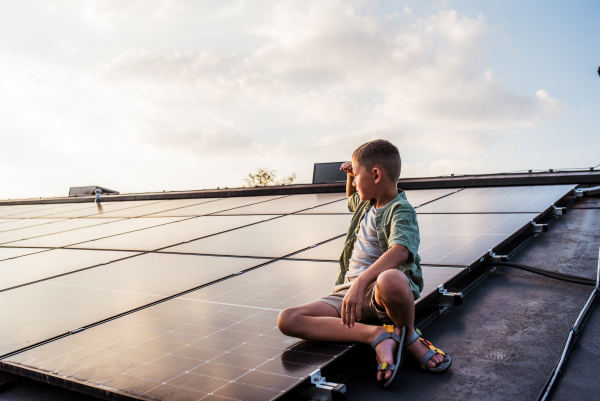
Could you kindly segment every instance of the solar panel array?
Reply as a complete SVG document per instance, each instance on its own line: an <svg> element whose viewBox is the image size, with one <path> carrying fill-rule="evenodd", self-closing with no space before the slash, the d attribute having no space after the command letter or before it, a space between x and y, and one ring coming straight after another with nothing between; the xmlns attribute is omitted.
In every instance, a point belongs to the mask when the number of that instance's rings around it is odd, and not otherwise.
<svg viewBox="0 0 600 401"><path fill-rule="evenodd" d="M88 203L0 206L0 318L4 324L0 336L0 355L11 355L1 360L3 368L17 367L56 376L94 388L143 399L214 400L273 400L318 369L347 351L351 345L314 343L284 336L276 328L278 311L314 300L329 293L338 269L337 263L350 219L344 194L313 194L283 196L114 202L97 205ZM473 261L524 226L570 190L572 186L407 191L408 198L417 209L421 235L420 251L425 281L423 297L460 272ZM14 352L82 327L89 328L21 352Z"/></svg>

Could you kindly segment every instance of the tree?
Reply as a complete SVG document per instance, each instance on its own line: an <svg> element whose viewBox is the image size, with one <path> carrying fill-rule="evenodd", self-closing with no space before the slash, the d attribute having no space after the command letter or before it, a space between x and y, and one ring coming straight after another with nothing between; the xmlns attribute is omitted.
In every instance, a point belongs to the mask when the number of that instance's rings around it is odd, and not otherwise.
<svg viewBox="0 0 600 401"><path fill-rule="evenodd" d="M267 186L280 185L289 185L295 182L297 178L297 173L292 173L291 175L280 180L276 180L276 175L277 171L264 168L256 168L256 171L253 173L249 173L247 177L244 180L245 184L243 185L246 187Z"/></svg>

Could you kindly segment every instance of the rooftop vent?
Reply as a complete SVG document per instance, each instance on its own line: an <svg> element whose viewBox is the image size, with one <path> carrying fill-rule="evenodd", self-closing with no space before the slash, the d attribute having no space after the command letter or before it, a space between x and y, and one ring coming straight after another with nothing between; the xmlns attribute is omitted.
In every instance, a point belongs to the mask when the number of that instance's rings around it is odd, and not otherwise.
<svg viewBox="0 0 600 401"><path fill-rule="evenodd" d="M313 180L313 184L327 183L342 182L346 182L347 178L347 174L343 171L339 170L343 162L334 162L330 163L314 163Z"/></svg>
<svg viewBox="0 0 600 401"><path fill-rule="evenodd" d="M120 192L97 186L87 186L85 187L71 187L69 193L69 197L93 196L97 195L95 190L100 189L102 194L107 195L118 195Z"/></svg>

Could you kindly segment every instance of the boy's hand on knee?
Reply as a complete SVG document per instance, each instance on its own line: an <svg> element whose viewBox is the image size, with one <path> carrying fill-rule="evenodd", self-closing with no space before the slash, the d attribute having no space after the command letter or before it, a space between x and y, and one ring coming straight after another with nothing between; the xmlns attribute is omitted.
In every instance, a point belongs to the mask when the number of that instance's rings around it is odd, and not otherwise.
<svg viewBox="0 0 600 401"><path fill-rule="evenodd" d="M360 321L361 315L361 309L366 296L366 286L362 286L357 278L352 285L345 296L342 305L341 316L342 324L348 328L352 328L356 321Z"/></svg>

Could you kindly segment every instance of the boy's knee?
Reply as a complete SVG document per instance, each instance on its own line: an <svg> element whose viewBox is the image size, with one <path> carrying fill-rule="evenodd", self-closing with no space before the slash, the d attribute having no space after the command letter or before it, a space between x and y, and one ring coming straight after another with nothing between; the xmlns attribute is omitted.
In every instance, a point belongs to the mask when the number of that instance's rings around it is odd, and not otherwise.
<svg viewBox="0 0 600 401"><path fill-rule="evenodd" d="M279 330L285 335L292 335L292 328L295 326L294 321L297 315L293 308L289 308L280 312L277 323Z"/></svg>
<svg viewBox="0 0 600 401"><path fill-rule="evenodd" d="M376 281L377 289L385 296L399 296L405 293L407 288L410 288L410 283L409 285L408 279L404 273L396 269L391 269L383 272L379 275Z"/></svg>

